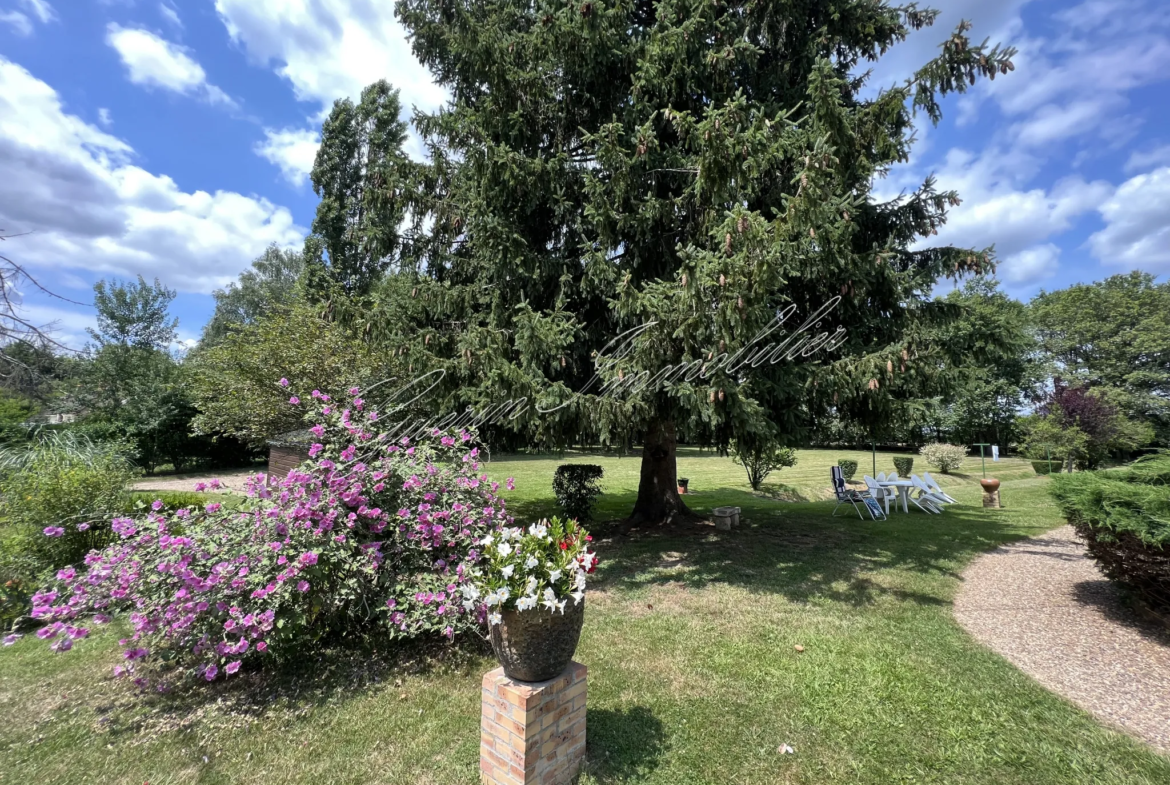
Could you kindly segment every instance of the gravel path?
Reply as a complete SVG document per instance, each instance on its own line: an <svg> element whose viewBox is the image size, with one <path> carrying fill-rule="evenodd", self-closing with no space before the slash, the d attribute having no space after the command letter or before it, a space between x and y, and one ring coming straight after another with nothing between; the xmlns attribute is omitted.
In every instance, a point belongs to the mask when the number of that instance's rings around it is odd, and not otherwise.
<svg viewBox="0 0 1170 785"><path fill-rule="evenodd" d="M253 469L237 469L215 472L193 473L143 479L133 484L132 488L136 490L157 490L194 491L196 483L219 479L224 485L227 492L243 493L246 478L264 470L260 468Z"/></svg>
<svg viewBox="0 0 1170 785"><path fill-rule="evenodd" d="M1141 620L1124 605L1115 587L1102 576L1069 525L1038 537L998 548L974 561L964 572L964 583L955 602L955 616L967 631L1036 680L1106 722L1135 735L1163 753L1170 753L1170 635L1163 627Z"/></svg>

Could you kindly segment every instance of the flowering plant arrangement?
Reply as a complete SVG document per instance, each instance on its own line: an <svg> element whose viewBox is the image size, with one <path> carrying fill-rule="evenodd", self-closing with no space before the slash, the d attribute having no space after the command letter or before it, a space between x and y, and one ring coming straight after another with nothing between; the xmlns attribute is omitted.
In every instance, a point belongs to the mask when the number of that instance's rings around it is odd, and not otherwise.
<svg viewBox="0 0 1170 785"><path fill-rule="evenodd" d="M462 589L465 607L469 608L482 601L487 608L489 624L499 624L502 619L501 610L558 612L563 614L568 601L579 604L583 601L587 575L596 569L598 557L588 549L592 538L576 521L554 518L529 525L527 529L520 527L504 527L485 536L479 543L483 548L483 559L469 582Z"/></svg>
<svg viewBox="0 0 1170 785"><path fill-rule="evenodd" d="M459 603L459 595L482 558L484 540L513 522L497 493L499 486L482 474L472 432L435 432L417 444L407 439L392 441L354 387L349 399L339 404L315 390L304 403L314 437L310 460L281 479L257 475L248 481L248 497L232 508L218 502L170 511L158 500L144 516L117 518L110 523L117 540L103 549L91 551L80 565L57 572L57 584L33 596L33 615L47 624L36 634L61 652L89 634L85 619L104 624L116 610L128 610L133 632L123 641L125 662L116 673L129 673L146 658L166 659L191 675L208 680L236 673L246 662L296 652L303 646L323 639L375 633L393 638L430 634L450 636L483 623L483 605ZM60 526L45 530L45 537L61 536ZM302 406L300 397L290 396L289 405Z"/></svg>

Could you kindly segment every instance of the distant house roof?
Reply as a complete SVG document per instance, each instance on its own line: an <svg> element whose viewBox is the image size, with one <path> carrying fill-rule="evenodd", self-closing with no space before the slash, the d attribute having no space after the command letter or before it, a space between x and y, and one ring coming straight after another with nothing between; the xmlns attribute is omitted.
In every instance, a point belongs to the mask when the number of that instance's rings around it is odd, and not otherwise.
<svg viewBox="0 0 1170 785"><path fill-rule="evenodd" d="M269 446L303 448L308 448L315 440L313 435L309 429L298 429L275 436L267 442Z"/></svg>

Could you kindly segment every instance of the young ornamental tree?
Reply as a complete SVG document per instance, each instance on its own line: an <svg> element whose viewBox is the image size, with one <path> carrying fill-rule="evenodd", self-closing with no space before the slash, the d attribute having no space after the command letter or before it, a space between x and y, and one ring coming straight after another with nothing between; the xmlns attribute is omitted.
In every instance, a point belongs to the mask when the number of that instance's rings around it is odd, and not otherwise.
<svg viewBox="0 0 1170 785"><path fill-rule="evenodd" d="M970 348L925 340L956 309L928 297L937 279L993 269L988 252L914 245L937 231L957 194L937 191L932 181L891 202L873 196L873 181L910 154L915 112L940 120L939 97L1011 69L1011 51L971 44L960 25L935 58L898 86L876 93L868 89L868 65L910 33L933 22L937 12L857 0L779 6L739 0L484 4L453 0L401 0L396 8L416 54L453 98L441 112L414 116L430 161L367 197L388 213L398 204L409 219L389 268L401 297L378 300L390 327L367 330L418 373L442 372L431 392L437 411L491 412L531 443L555 446L576 443L643 444L640 486L631 519L654 523L689 513L676 489L676 445L680 440L717 446L777 434L781 444L798 442L833 412L871 424L889 417L902 399L942 385L949 362Z"/></svg>

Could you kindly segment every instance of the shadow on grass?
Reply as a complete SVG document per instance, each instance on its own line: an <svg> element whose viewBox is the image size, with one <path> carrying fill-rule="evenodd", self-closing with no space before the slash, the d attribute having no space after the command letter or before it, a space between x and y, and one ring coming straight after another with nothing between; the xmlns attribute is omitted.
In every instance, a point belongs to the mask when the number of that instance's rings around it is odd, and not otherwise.
<svg viewBox="0 0 1170 785"><path fill-rule="evenodd" d="M449 674L462 675L479 674L491 652L490 643L473 635L466 635L457 643L434 642L401 644L386 650L340 646L306 649L303 654L266 669L256 668L212 684L170 678L164 669L149 672L150 683L172 686L166 691L121 692L108 704L95 706L101 726L113 737L146 735L187 730L205 724L242 729L261 719L295 720L321 707L342 703L357 696L384 691L388 700L399 700L404 677Z"/></svg>
<svg viewBox="0 0 1170 785"><path fill-rule="evenodd" d="M706 514L715 506L741 506L740 526L732 532L718 532L708 523L686 523L619 533L615 526L596 522L589 524L603 562L591 587L620 592L659 587L694 591L722 583L762 594L780 594L792 602L835 601L860 609L885 597L925 606L948 606L947 583L925 582L934 589L917 590L913 579L875 580L874 573L913 573L957 579L960 568L975 554L1025 535L1003 512L955 504L939 517L918 512L892 514L888 521L858 520L849 509L832 518L833 502L781 505L739 489L720 488L687 499L697 513ZM405 646L377 652L342 648L308 652L280 670L242 674L222 684L187 686L168 694L139 696L110 713L107 726L114 732L133 733L149 727L190 727L205 710L242 724L273 713L293 719L316 707L382 689L396 690L395 680L416 673L469 673L483 667L491 649L467 635L462 646ZM605 740L608 733L620 743L638 728L654 728L656 721L651 715L631 712L626 716L590 716L590 738ZM521 521L555 512L555 503L548 499L516 503L512 511ZM596 516L627 513L633 506L635 493L605 495ZM599 760L599 776L622 777L618 764ZM646 767L653 756L636 760L632 752L620 758ZM607 740L596 749L611 749Z"/></svg>
<svg viewBox="0 0 1170 785"><path fill-rule="evenodd" d="M655 769L666 748L666 736L663 723L645 706L635 706L623 711L607 709L589 709L587 720L587 749L586 772L601 783L625 782L646 776Z"/></svg>
<svg viewBox="0 0 1170 785"><path fill-rule="evenodd" d="M945 605L950 597L880 585L866 577L868 573L889 570L955 578L970 556L1024 536L997 511L962 505L950 506L944 515L930 515L917 511L892 513L888 521L858 520L853 510L838 510L838 517L831 516L835 502L776 504L739 489L722 488L686 499L690 508L703 516L716 506L740 506L740 527L732 532L718 532L709 524L684 523L661 527L636 529L624 535L614 523L591 524L602 562L596 587L623 590L668 585L697 590L714 583L732 585L763 593L778 593L797 603L824 598L858 607L873 603L882 595L922 604ZM629 510L633 503L634 493L608 498L613 507ZM666 551L682 556L663 563Z"/></svg>

